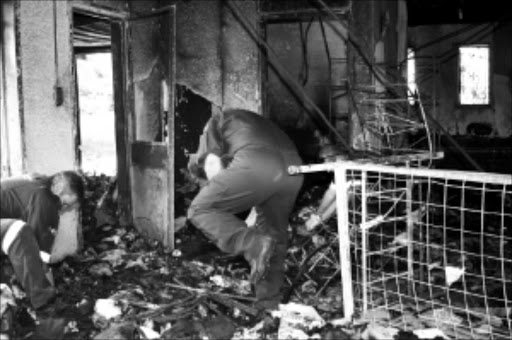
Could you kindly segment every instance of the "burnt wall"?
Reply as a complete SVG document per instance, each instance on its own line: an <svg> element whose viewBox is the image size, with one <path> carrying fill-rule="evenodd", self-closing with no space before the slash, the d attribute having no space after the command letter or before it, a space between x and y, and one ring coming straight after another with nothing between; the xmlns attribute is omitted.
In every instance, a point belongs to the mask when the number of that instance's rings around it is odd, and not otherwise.
<svg viewBox="0 0 512 340"><path fill-rule="evenodd" d="M185 86L219 107L228 108L242 108L258 112L260 111L261 99L259 87L259 68L258 47L241 25L234 17L229 9L218 0L207 1L193 0L191 1L176 2L176 23L177 83ZM258 19L257 2L252 1L236 2L235 4L249 22L256 25Z"/></svg>
<svg viewBox="0 0 512 340"><path fill-rule="evenodd" d="M221 106L222 100L221 48L220 42L221 38L221 9L218 1L188 1L178 3L176 11L176 71L177 83L185 85L211 102Z"/></svg>
<svg viewBox="0 0 512 340"><path fill-rule="evenodd" d="M324 136L328 139L329 133L326 125L312 108L307 105L301 95L292 90L287 83L273 67L273 62L280 66L302 86L306 94L324 114L329 121L346 135L348 132L343 124L348 116L349 112L347 96L343 94L347 76L347 46L342 37L337 34L336 29L345 32L345 27L337 21L330 21L325 19L321 22L317 20L303 22L299 21L290 22L282 21L265 23L266 39L268 44L273 52L269 54L269 62L266 71L268 75L265 85L266 96L267 100L266 107L268 117L281 126L296 142L303 158L308 161L312 161L318 153L318 136Z"/></svg>
<svg viewBox="0 0 512 340"><path fill-rule="evenodd" d="M394 1L384 0L382 1L353 1L352 6L352 13L349 30L354 39L354 44L350 46L350 53L349 57L351 62L350 79L353 89L352 93L354 99L351 114L351 130L350 134L352 146L356 149L362 150L366 149L368 144L377 149L381 148L381 142L376 135L364 131L360 123L360 116L364 122L368 115L373 115L373 107L360 104L373 92L385 92L385 88L380 84L372 71L373 65L377 65L383 72L387 81L394 84L405 83L405 79L401 79L401 64L406 54L406 34L407 12L405 1Z"/></svg>
<svg viewBox="0 0 512 340"><path fill-rule="evenodd" d="M259 51L257 45L241 24L234 16L231 10L227 6L222 6L221 18L222 30L222 44L221 44L223 84L223 108L242 108L261 113L261 101L259 59ZM257 5L257 1L238 1L234 4L253 27L257 27L259 18Z"/></svg>
<svg viewBox="0 0 512 340"><path fill-rule="evenodd" d="M512 34L512 22L497 25L485 24L470 27L462 25L419 26L409 29L410 45L416 49L416 60L417 80L419 89L424 98L435 100L436 106L430 108L431 112L442 126L452 135L472 135L481 133L474 130L475 126L486 127L490 130L486 135L497 137L512 137L512 49L509 38ZM458 45L463 44L477 44L488 43L491 47L491 104L487 106L458 106ZM432 43L423 48L427 43Z"/></svg>

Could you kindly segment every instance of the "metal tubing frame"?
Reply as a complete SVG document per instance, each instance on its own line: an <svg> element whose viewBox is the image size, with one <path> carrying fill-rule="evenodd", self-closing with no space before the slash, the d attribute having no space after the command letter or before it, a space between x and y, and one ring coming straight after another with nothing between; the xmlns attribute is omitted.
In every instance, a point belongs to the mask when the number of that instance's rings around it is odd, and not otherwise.
<svg viewBox="0 0 512 340"><path fill-rule="evenodd" d="M512 175L508 175L495 173L481 172L471 172L456 170L424 169L420 168L408 168L377 164L364 163L353 161L341 161L339 162L326 163L298 166L291 166L287 169L290 174L305 173L324 171L335 171L339 168L349 168L352 170L358 170L380 172L388 172L399 175L444 179L448 177L453 180L476 182L492 184L499 184L512 185Z"/></svg>
<svg viewBox="0 0 512 340"><path fill-rule="evenodd" d="M339 245L340 266L343 295L344 315L344 319L351 319L354 313L354 303L352 281L352 273L350 245L349 225L348 196L347 188L348 188L346 168L339 166L334 171L335 176L336 192L337 220Z"/></svg>
<svg viewBox="0 0 512 340"><path fill-rule="evenodd" d="M362 280L363 302L363 313L366 313L368 309L368 276L367 261L368 255L366 252L368 239L367 228L361 228L361 247L362 255L361 253L362 261ZM362 200L361 205L361 225L366 225L367 221L367 189L367 173L362 171L361 178L361 196Z"/></svg>

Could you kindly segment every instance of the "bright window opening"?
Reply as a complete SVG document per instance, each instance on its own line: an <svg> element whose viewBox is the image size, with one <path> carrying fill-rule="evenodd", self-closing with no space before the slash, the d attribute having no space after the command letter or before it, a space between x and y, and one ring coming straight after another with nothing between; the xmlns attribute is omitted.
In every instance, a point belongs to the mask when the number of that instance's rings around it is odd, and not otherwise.
<svg viewBox="0 0 512 340"><path fill-rule="evenodd" d="M489 82L490 66L489 47L480 45L474 46L464 46L459 48L460 91L459 96L460 104L465 105L485 105L489 104L490 93Z"/></svg>
<svg viewBox="0 0 512 340"><path fill-rule="evenodd" d="M416 78L415 54L413 49L409 48L408 50L407 67L407 80L409 92L409 102L412 106L413 105L415 101L413 94L417 91Z"/></svg>
<svg viewBox="0 0 512 340"><path fill-rule="evenodd" d="M77 55L77 70L79 99L80 135L81 167L83 171L111 176L115 175L116 171L115 120L113 96L113 82L111 53L91 53Z"/></svg>

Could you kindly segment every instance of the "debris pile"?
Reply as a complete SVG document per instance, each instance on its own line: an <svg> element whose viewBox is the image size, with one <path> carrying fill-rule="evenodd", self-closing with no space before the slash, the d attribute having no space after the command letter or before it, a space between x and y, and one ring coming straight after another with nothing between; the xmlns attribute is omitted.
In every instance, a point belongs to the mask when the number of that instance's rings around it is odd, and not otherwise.
<svg viewBox="0 0 512 340"><path fill-rule="evenodd" d="M374 311L372 316L353 321L344 319L342 294L337 261L337 243L335 220L325 224L314 237L296 234L295 227L304 222L323 192L322 188L314 187L303 194L291 222L291 239L287 267L286 296L278 311L263 314L253 307L254 299L249 281L249 267L244 259L223 254L198 231L180 218L180 229L176 235L176 250L170 253L157 242L144 238L134 227L119 227L114 204L98 215L98 203L109 189L112 179L105 176L88 176L88 188L82 217L84 236L83 252L52 266L58 292L57 308L68 316L70 320L66 327L66 339L321 339L383 339L389 337L397 339L444 339L448 338L432 319L436 317L446 318L445 311L434 309L432 317L424 319L411 313L408 326L415 332L405 332L398 328L380 326L378 321L390 318L389 311ZM34 313L15 280L7 281L9 285L2 285L2 310L15 310L15 332L19 338L29 338L35 326ZM4 261L2 279L13 276ZM456 323L457 315L451 315ZM497 315L495 322L502 321Z"/></svg>

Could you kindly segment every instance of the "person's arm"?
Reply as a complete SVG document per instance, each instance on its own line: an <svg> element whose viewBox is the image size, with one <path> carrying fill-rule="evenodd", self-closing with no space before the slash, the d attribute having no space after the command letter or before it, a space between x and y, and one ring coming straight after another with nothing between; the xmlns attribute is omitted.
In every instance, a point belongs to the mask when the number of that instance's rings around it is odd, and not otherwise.
<svg viewBox="0 0 512 340"><path fill-rule="evenodd" d="M200 156L206 153L214 153L219 155L223 155L222 137L220 119L221 121L221 115L216 115L211 118L207 123L204 129L203 133L200 137L199 144L198 148L195 154L191 154L189 159L188 168L190 172L194 175L196 175L197 169L198 164L197 164L199 156Z"/></svg>
<svg viewBox="0 0 512 340"><path fill-rule="evenodd" d="M336 200L336 187L334 182L332 182L329 186L328 188L325 192L323 196L320 204L317 210L317 214L321 216L323 221L324 221L330 217L334 211L330 211L332 210L332 205L335 204Z"/></svg>
<svg viewBox="0 0 512 340"><path fill-rule="evenodd" d="M54 235L52 233L51 228L57 228L59 219L58 205L47 193L41 190L33 194L29 202L27 209L27 213L26 222L33 230L39 245L41 251L51 255L51 251L54 239Z"/></svg>
<svg viewBox="0 0 512 340"><path fill-rule="evenodd" d="M317 227L320 224L329 220L336 210L336 189L335 184L333 181L325 192L322 198L320 205L315 213L311 214L310 218L306 222L306 228L310 231Z"/></svg>

